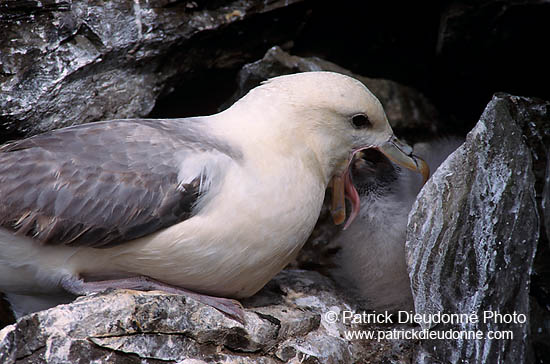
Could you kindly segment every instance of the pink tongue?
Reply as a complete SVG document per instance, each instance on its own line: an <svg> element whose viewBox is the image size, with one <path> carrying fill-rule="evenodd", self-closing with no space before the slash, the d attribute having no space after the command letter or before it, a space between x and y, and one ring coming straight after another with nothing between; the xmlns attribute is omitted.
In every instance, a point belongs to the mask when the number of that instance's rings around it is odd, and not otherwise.
<svg viewBox="0 0 550 364"><path fill-rule="evenodd" d="M343 229L346 230L351 224L354 220L358 214L360 209L360 199L357 191L354 186L352 182L350 173L348 169L345 173L344 179L345 197L351 202L352 206L351 213L345 224Z"/></svg>

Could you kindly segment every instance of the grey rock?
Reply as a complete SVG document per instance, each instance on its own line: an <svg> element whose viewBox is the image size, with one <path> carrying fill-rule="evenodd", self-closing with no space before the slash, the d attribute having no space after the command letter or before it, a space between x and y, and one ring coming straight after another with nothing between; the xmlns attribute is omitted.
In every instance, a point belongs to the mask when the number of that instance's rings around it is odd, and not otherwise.
<svg viewBox="0 0 550 364"><path fill-rule="evenodd" d="M530 149L532 155L533 171L536 180L535 182L536 198L539 212L541 219L541 236L546 234L546 238L550 237L550 102L534 98L520 97L503 94L498 94L498 96L508 101L508 106L511 114L518 124L522 131L523 137L526 144Z"/></svg>
<svg viewBox="0 0 550 364"><path fill-rule="evenodd" d="M285 74L313 71L331 71L351 76L363 82L377 97L383 105L391 125L395 132L399 135L406 135L412 139L421 135L424 139L437 134L440 130L438 114L434 106L419 92L411 88L390 80L371 78L356 74L335 64L317 57L308 58L293 56L285 52L279 47L271 47L261 60L247 64L240 70L238 77L238 92L224 105L227 107L254 87L266 79Z"/></svg>
<svg viewBox="0 0 550 364"><path fill-rule="evenodd" d="M536 198L540 220L539 242L531 275L530 304L531 311L530 316L531 332L536 362L545 362L550 356L550 245L548 240L550 236L550 102L532 98L501 95L507 99L510 112L517 121L522 130L524 141L531 151L535 184Z"/></svg>
<svg viewBox="0 0 550 364"><path fill-rule="evenodd" d="M347 340L344 332L352 328L352 324L327 320L324 314L330 310L337 312L351 309L347 299L340 294L330 280L315 272L287 270L282 272L257 295L245 301L245 326L228 318L216 310L186 297L161 294L157 292L111 291L79 298L75 302L22 317L17 323L6 327L0 333L0 363L79 363L98 362L121 363L277 363L283 361L293 363L327 363L359 362L370 359L396 356L402 349L385 340L379 345L385 345L385 351L366 345L364 340Z"/></svg>
<svg viewBox="0 0 550 364"><path fill-rule="evenodd" d="M168 93L178 84L202 70L233 68L258 56L265 42L270 44L287 40L297 29L306 10L298 7L287 13L279 11L275 17L269 14L301 0L246 1L223 1L208 5L202 1L184 1L166 0L109 2L60 0L41 1L8 1L0 4L0 110L0 134L3 138L21 135L30 135L69 125L98 120L146 116L152 109L158 97ZM278 28L266 27L272 17L277 19ZM247 19L265 19L247 24L245 34L242 28Z"/></svg>
<svg viewBox="0 0 550 364"><path fill-rule="evenodd" d="M531 146L525 139L526 128L532 121L530 115L541 114L540 110L548 110L548 103L531 101L527 99L506 95L495 95L485 110L479 122L468 135L465 143L443 163L421 191L409 217L406 248L416 312L422 314L477 314L479 322L442 323L438 324L422 323L423 328L442 332L452 330L463 332L481 330L483 338L476 340L423 340L418 349L415 358L417 363L449 362L454 363L517 363L532 362L529 332L529 297L530 279L539 233L539 217L536 200L534 166ZM523 314L528 322L499 322L494 319L483 319L487 310L503 314ZM497 340L486 337L488 332L513 333L513 340Z"/></svg>

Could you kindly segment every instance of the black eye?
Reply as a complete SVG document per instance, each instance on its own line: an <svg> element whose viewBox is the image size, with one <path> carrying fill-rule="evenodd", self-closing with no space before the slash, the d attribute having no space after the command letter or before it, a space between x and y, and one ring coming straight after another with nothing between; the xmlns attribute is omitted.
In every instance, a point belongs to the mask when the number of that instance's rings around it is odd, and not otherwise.
<svg viewBox="0 0 550 364"><path fill-rule="evenodd" d="M361 129L372 126L371 125L371 123L369 119L366 115L362 114L357 114L352 117L351 122L355 129Z"/></svg>

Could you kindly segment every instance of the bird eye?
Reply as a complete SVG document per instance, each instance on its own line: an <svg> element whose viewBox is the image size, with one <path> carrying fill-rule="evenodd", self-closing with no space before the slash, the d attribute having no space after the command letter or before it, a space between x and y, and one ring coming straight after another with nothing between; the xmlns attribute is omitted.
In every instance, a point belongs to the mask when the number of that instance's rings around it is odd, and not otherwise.
<svg viewBox="0 0 550 364"><path fill-rule="evenodd" d="M362 114L357 114L352 117L351 122L354 128L358 129L362 129L371 126L371 123L369 119L366 115Z"/></svg>

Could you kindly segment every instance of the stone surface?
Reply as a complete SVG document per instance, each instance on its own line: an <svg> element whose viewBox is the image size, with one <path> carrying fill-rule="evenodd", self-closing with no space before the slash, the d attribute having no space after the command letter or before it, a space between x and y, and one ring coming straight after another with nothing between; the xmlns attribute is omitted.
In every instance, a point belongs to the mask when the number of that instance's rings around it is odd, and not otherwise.
<svg viewBox="0 0 550 364"><path fill-rule="evenodd" d="M521 129L525 143L530 149L532 155L533 169L535 176L535 187L537 198L537 204L541 219L541 235L546 235L546 243L550 233L550 102L534 98L521 97L502 94L496 95L506 100L510 113Z"/></svg>
<svg viewBox="0 0 550 364"><path fill-rule="evenodd" d="M535 184L536 198L540 220L540 236L531 278L530 301L531 315L531 338L534 346L535 362L545 362L550 360L550 248L549 240L550 232L550 102L532 98L501 95L507 100L510 112L522 130L524 140L531 150L534 174L536 179Z"/></svg>
<svg viewBox="0 0 550 364"><path fill-rule="evenodd" d="M272 47L262 59L245 65L238 74L238 91L224 106L228 106L261 82L269 78L286 74L311 71L330 71L349 75L363 82L377 97L383 105L391 125L397 135L406 135L410 140L420 136L424 139L437 134L440 130L437 111L433 105L419 92L411 88L390 80L371 78L355 74L348 70L328 61L315 57L308 58L293 56L285 52L280 47Z"/></svg>
<svg viewBox="0 0 550 364"><path fill-rule="evenodd" d="M184 297L151 292L115 291L79 298L75 302L23 317L16 324L5 327L0 333L0 363L87 363L94 362L129 363L278 363L282 361L292 363L347 363L386 360L400 356L409 357L412 346L406 342L383 340L378 343L361 340L347 340L344 331L359 327L341 321L333 322L324 316L329 310L340 312L351 309L350 303L336 289L330 280L315 272L288 270L282 272L257 295L244 302L246 309L244 326L210 307Z"/></svg>
<svg viewBox="0 0 550 364"><path fill-rule="evenodd" d="M158 97L168 93L177 85L205 70L236 67L260 56L265 43L273 44L287 40L302 22L306 9L289 6L301 0L260 1L248 0L222 1L209 4L203 1L176 1L168 0L108 2L90 0L82 1L63 0L29 1L12 0L0 3L0 114L0 142L10 138L37 133L69 125L98 120L146 116L152 109ZM277 28L268 26L274 22L278 24Z"/></svg>
<svg viewBox="0 0 550 364"><path fill-rule="evenodd" d="M468 135L465 144L447 159L423 188L410 214L407 236L407 257L417 313L426 314L478 314L479 322L465 322L454 324L422 324L423 328L439 331L482 331L484 336L491 332L511 332L514 340L498 340L485 337L478 340L424 340L419 347L414 360L418 363L451 362L518 363L532 362L533 358L530 349L529 304L530 276L539 235L539 218L537 212L534 166L531 145L526 144L524 134L534 121L530 116L548 108L547 103L506 95L495 95L476 126ZM494 311L500 314L524 314L528 322L498 322L493 319L483 319L484 311Z"/></svg>

